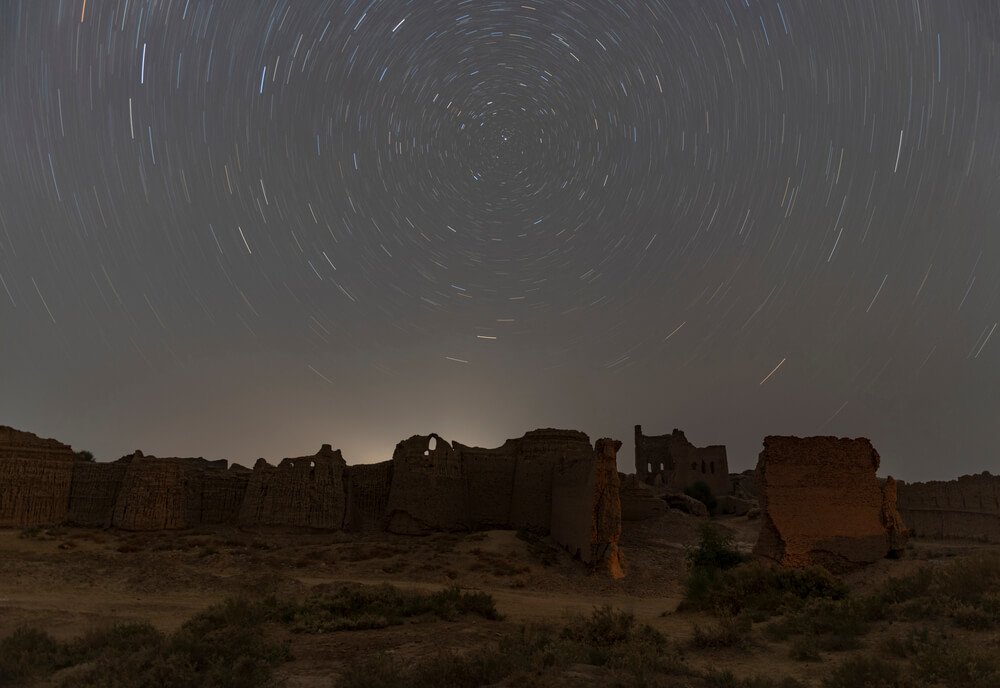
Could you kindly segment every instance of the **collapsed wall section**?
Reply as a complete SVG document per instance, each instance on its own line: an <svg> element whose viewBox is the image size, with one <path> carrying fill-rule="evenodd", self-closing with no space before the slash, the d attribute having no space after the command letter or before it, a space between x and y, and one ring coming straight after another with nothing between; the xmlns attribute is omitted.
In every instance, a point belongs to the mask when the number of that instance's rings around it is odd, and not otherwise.
<svg viewBox="0 0 1000 688"><path fill-rule="evenodd" d="M961 538L1000 543L1000 477L986 472L976 475L964 475L955 480L907 483L898 481L898 508L905 522L915 536L934 538Z"/></svg>
<svg viewBox="0 0 1000 688"><path fill-rule="evenodd" d="M347 507L346 463L339 450L332 450L330 445L324 444L317 455L284 459L276 466L272 466L263 459L258 460L249 478L239 515L240 525L289 526L339 530L344 526Z"/></svg>
<svg viewBox="0 0 1000 688"><path fill-rule="evenodd" d="M902 547L906 537L894 501L894 483L884 492L876 477L880 457L868 440L827 437L799 437L767 436L757 465L756 480L760 490L760 503L763 516L760 535L754 549L755 554L772 559L786 566L820 565L837 572L875 561Z"/></svg>
<svg viewBox="0 0 1000 688"><path fill-rule="evenodd" d="M471 529L470 511L465 473L460 457L449 444L435 434L425 436L415 435L398 443L393 454L393 476L387 508L387 530L400 534L422 534L437 531L462 531Z"/></svg>

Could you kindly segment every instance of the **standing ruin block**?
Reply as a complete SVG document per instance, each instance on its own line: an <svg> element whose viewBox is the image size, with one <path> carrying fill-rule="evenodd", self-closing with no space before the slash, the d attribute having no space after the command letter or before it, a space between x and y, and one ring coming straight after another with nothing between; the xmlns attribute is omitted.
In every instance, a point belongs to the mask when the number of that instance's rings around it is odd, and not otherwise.
<svg viewBox="0 0 1000 688"><path fill-rule="evenodd" d="M885 557L905 545L905 530L895 505L895 483L890 476L884 488L878 481L879 456L868 439L858 438L767 436L756 469L762 515L761 531L753 553L792 567L820 565L834 572L846 571Z"/></svg>
<svg viewBox="0 0 1000 688"><path fill-rule="evenodd" d="M553 477L551 536L577 558L593 567L604 566L615 579L624 577L623 556L618 544L621 535L622 515L620 496L620 484L616 461L617 452L622 442L606 438L597 440L590 460L564 460L557 465ZM579 517L589 511L590 520Z"/></svg>

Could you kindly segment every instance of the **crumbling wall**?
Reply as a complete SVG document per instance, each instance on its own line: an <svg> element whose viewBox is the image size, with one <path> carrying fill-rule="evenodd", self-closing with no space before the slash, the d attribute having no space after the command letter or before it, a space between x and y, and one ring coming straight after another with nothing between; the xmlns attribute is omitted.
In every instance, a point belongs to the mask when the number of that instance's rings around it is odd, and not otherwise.
<svg viewBox="0 0 1000 688"><path fill-rule="evenodd" d="M201 511L199 521L202 525L232 524L237 523L242 507L252 471L243 466L235 464L226 469L226 461L221 461L222 465L203 471L202 482Z"/></svg>
<svg viewBox="0 0 1000 688"><path fill-rule="evenodd" d="M517 456L510 449L510 440L498 449L486 449L475 447L467 447L455 441L452 445L454 450L461 458L466 484L470 514L470 521L474 529L507 528L511 527L512 520L511 516L517 460Z"/></svg>
<svg viewBox="0 0 1000 688"><path fill-rule="evenodd" d="M11 458L30 459L65 460L65 459L76 460L77 456L70 446L54 439L42 438L33 433L18 430L12 427L0 425L0 460Z"/></svg>
<svg viewBox="0 0 1000 688"><path fill-rule="evenodd" d="M199 458L168 458L146 457L138 452L112 463L78 462L74 467L66 522L75 525L95 527L113 526L132 531L151 531L165 529L183 529L206 525L234 523L239 512L250 473L248 469L235 465L227 470L227 461L209 461Z"/></svg>
<svg viewBox="0 0 1000 688"><path fill-rule="evenodd" d="M697 447L690 443L683 432L677 428L669 435L649 436L643 435L641 425L635 425L635 461L636 475L641 479L649 479L658 475L668 489L682 491L697 482L705 482L716 496L729 494L731 487L729 478L727 453L724 445L713 445L705 447Z"/></svg>
<svg viewBox="0 0 1000 688"><path fill-rule="evenodd" d="M243 525L291 526L339 530L344 527L347 505L346 462L338 449L333 451L330 445L324 444L317 455L284 459L276 466L272 466L263 459L258 460L249 479L239 516L239 522Z"/></svg>
<svg viewBox="0 0 1000 688"><path fill-rule="evenodd" d="M435 434L425 436L415 435L398 443L393 454L394 471L387 509L387 530L401 534L420 534L438 531L462 531L471 529L470 511L463 467L460 457L449 444Z"/></svg>
<svg viewBox="0 0 1000 688"><path fill-rule="evenodd" d="M550 532L553 514L553 493L557 486L554 471L559 464L594 461L593 448L587 435L579 431L550 429L533 430L520 438L506 441L501 449L511 453L516 457L511 509L510 527L538 532ZM588 510L584 509L581 513L585 519Z"/></svg>
<svg viewBox="0 0 1000 688"><path fill-rule="evenodd" d="M73 465L72 479L66 520L69 524L91 527L108 527L112 524L113 513L130 459L126 458L111 463L79 461Z"/></svg>
<svg viewBox="0 0 1000 688"><path fill-rule="evenodd" d="M756 478L763 517L759 538L754 549L755 554L772 559L786 566L821 565L833 571L844 571L883 558L906 542L901 520L896 512L893 489L883 491L876 477L880 457L868 440L827 437L799 437L767 436L757 465Z"/></svg>
<svg viewBox="0 0 1000 688"><path fill-rule="evenodd" d="M69 446L52 439L42 439L32 433L24 432L5 426L0 426L0 526L25 526L60 523L66 519L74 465L80 460Z"/></svg>
<svg viewBox="0 0 1000 688"><path fill-rule="evenodd" d="M1000 477L985 472L977 475L964 475L955 480L906 483L902 481L897 482L898 496L898 511L914 536L933 538L965 538L1000 543Z"/></svg>
<svg viewBox="0 0 1000 688"><path fill-rule="evenodd" d="M549 535L587 564L607 566L615 577L622 574L618 541L621 530L621 496L615 456L621 443L602 438L593 448L584 432L540 428L492 450L447 443L436 435L414 436L399 443L390 462L348 467L340 452L325 444L316 455L282 460L276 467L260 459L253 470L202 459L145 457L140 451L111 464L83 463L63 444L0 428L0 485L0 524L17 525L64 522L137 531L171 530L230 523L252 526L281 526L418 533L495 528L522 528Z"/></svg>
<svg viewBox="0 0 1000 688"><path fill-rule="evenodd" d="M112 514L111 524L124 530L145 531L184 529L200 526L202 499L202 474L206 463L203 459L146 457L137 451L128 462Z"/></svg>
<svg viewBox="0 0 1000 688"><path fill-rule="evenodd" d="M622 523L619 474L617 468L617 453L623 444L619 441L608 438L601 438L595 444L595 486L593 494L591 549L590 563L595 566L605 565L613 578L619 579L624 577L624 557L619 545L622 529Z"/></svg>
<svg viewBox="0 0 1000 688"><path fill-rule="evenodd" d="M591 551L595 524L595 510L604 508L603 500L595 500L595 495L607 486L598 484L599 472L603 471L605 460L603 452L605 440L598 440L603 450L598 454L587 439L575 437L570 450L557 451L553 456L551 487L551 514L548 528L553 539L564 547L572 554L586 563L593 563L595 554ZM607 482L606 477L601 473L600 480ZM618 514L620 530L620 496ZM614 481L617 486L617 467Z"/></svg>
<svg viewBox="0 0 1000 688"><path fill-rule="evenodd" d="M348 507L345 528L355 531L379 531L385 529L385 517L393 475L393 461L385 461L377 464L360 464L348 466Z"/></svg>
<svg viewBox="0 0 1000 688"><path fill-rule="evenodd" d="M551 534L553 539L582 561L594 567L605 566L615 578L623 578L622 557L617 544L621 534L621 512L620 489L616 458L621 442L605 438L598 440L588 457L562 456L554 468L553 480Z"/></svg>

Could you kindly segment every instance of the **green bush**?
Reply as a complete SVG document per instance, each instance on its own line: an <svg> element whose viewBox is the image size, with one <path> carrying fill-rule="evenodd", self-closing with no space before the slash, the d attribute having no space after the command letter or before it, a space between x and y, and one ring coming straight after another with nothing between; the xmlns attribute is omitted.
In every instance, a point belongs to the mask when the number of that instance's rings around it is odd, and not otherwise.
<svg viewBox="0 0 1000 688"><path fill-rule="evenodd" d="M712 524L704 524L699 528L700 538L699 544L688 550L686 555L689 572L684 584L685 590L685 597L681 609L709 609L711 592L719 586L720 573L747 561L749 557L735 549L732 536L725 534Z"/></svg>
<svg viewBox="0 0 1000 688"><path fill-rule="evenodd" d="M685 582L685 596L680 609L695 609L730 615L748 614L756 621L764 621L772 616L801 609L808 601L816 599L840 600L848 596L848 586L820 567L793 569L755 562L748 562L722 571L716 568L692 568Z"/></svg>
<svg viewBox="0 0 1000 688"><path fill-rule="evenodd" d="M733 544L733 536L724 534L719 528L707 522L699 527L700 541L698 545L687 552L687 561L690 568L695 569L726 570L734 567L748 560L748 556L738 551Z"/></svg>

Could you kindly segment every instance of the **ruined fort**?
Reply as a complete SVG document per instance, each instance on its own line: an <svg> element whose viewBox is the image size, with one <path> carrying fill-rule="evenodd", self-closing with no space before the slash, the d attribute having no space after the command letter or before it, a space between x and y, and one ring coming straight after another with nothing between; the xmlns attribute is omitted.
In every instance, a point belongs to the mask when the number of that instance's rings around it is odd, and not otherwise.
<svg viewBox="0 0 1000 688"><path fill-rule="evenodd" d="M398 443L390 461L349 466L340 452L325 444L315 455L282 459L276 466L261 458L253 468L199 458L156 458L137 451L109 464L86 460L62 443L0 425L0 528L63 524L134 531L180 530L207 526L282 527L351 532L382 532L413 535L495 529L518 529L546 535L588 565L623 576L623 557L618 545L624 523L645 521L679 509L694 518L710 516L705 504L682 492L699 481L708 484L717 502L713 513L761 520L755 554L786 566L820 565L839 572L900 552L908 535L1000 541L1000 477L985 473L945 482L908 483L878 478L879 455L867 438L766 436L755 471L730 475L724 446L695 447L679 429L665 435L648 436L635 426L635 475L617 473L618 440L601 439L592 445L586 433L540 428L490 450L447 441L435 434L416 435Z"/></svg>
<svg viewBox="0 0 1000 688"><path fill-rule="evenodd" d="M110 463L85 462L67 444L0 426L0 527L61 523L137 531L171 530L226 524L251 527L272 526L409 534L506 528L547 534L586 564L605 567L615 576L622 575L620 550L621 513L616 455L622 443L602 438L593 445L583 432L547 429L532 431L493 450L446 442L437 435L415 436L398 443L390 462L348 466L340 451L325 445L315 455L285 459L275 466L260 458L252 470L221 460L145 457L140 451Z"/></svg>

